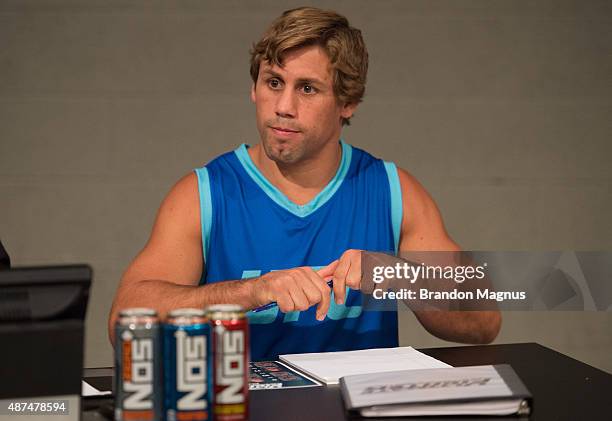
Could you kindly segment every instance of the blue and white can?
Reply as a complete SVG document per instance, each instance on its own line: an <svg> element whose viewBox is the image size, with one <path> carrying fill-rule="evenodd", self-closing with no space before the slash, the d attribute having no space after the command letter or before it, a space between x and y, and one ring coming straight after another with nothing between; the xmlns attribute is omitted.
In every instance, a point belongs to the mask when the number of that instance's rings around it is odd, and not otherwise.
<svg viewBox="0 0 612 421"><path fill-rule="evenodd" d="M212 417L212 356L211 351L210 328L204 310L192 308L182 308L170 312L163 326L163 343L164 349L163 356L164 378L164 413L166 421L210 421Z"/></svg>

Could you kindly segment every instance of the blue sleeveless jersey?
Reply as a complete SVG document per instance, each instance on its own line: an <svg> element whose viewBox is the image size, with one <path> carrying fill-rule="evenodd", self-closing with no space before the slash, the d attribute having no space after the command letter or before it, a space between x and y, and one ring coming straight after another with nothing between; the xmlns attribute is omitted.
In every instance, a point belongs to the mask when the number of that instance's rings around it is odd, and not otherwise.
<svg viewBox="0 0 612 421"><path fill-rule="evenodd" d="M304 266L319 268L338 258L348 249L393 252L397 250L401 220L401 192L395 165L380 160L341 141L342 157L337 173L327 186L310 202L302 206L293 203L264 177L250 158L246 145L218 157L204 167L197 170L200 199L202 236L205 270L201 284L254 277L272 271ZM276 359L279 354L334 351L398 346L397 312L362 311L360 291L349 290L344 305L338 305L332 300L328 315L324 321L316 321L314 306L306 311L283 313L276 307L257 313L249 312L251 355L253 359Z"/></svg>

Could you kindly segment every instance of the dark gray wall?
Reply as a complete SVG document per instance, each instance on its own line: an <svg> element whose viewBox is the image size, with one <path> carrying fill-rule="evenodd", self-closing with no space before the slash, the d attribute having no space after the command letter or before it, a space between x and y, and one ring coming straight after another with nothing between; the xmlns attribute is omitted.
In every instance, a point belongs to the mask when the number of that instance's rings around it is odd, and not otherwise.
<svg viewBox="0 0 612 421"><path fill-rule="evenodd" d="M120 275L148 237L157 206L177 178L240 143L257 141L253 107L249 101L248 50L274 16L298 3L222 1L0 1L0 235L16 265L89 261L96 271L88 318L86 365L110 365L112 352L106 338L106 317ZM345 1L313 3L343 12L364 34L371 56L367 96L343 137L349 142L399 164L416 175L438 201L450 233L464 248L493 250L612 249L611 195L612 83L612 3L605 1ZM504 326L497 342L537 341L612 372L612 318L610 313L506 313ZM401 315L401 343L419 346L446 344L428 335L409 313Z"/></svg>

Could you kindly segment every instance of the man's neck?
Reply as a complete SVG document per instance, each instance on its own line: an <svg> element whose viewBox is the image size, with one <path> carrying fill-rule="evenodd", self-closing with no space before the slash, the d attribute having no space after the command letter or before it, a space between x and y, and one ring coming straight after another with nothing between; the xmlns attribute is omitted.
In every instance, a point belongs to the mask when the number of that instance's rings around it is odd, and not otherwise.
<svg viewBox="0 0 612 421"><path fill-rule="evenodd" d="M324 147L316 156L302 162L288 165L281 165L267 157L260 143L248 149L251 159L267 180L275 186L293 202L299 205L303 205L311 201L330 182L337 172L342 155L342 149L339 143L333 142Z"/></svg>

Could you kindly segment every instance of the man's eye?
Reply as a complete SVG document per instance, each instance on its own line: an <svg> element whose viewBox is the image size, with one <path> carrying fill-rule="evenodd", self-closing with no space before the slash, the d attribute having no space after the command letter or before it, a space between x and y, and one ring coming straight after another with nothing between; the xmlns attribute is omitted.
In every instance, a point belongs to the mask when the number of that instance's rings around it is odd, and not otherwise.
<svg viewBox="0 0 612 421"><path fill-rule="evenodd" d="M316 89L311 85L305 84L302 89L304 93L308 94L312 94L316 92Z"/></svg>
<svg viewBox="0 0 612 421"><path fill-rule="evenodd" d="M268 86L273 89L276 89L280 87L280 81L277 79L270 79L268 82Z"/></svg>

